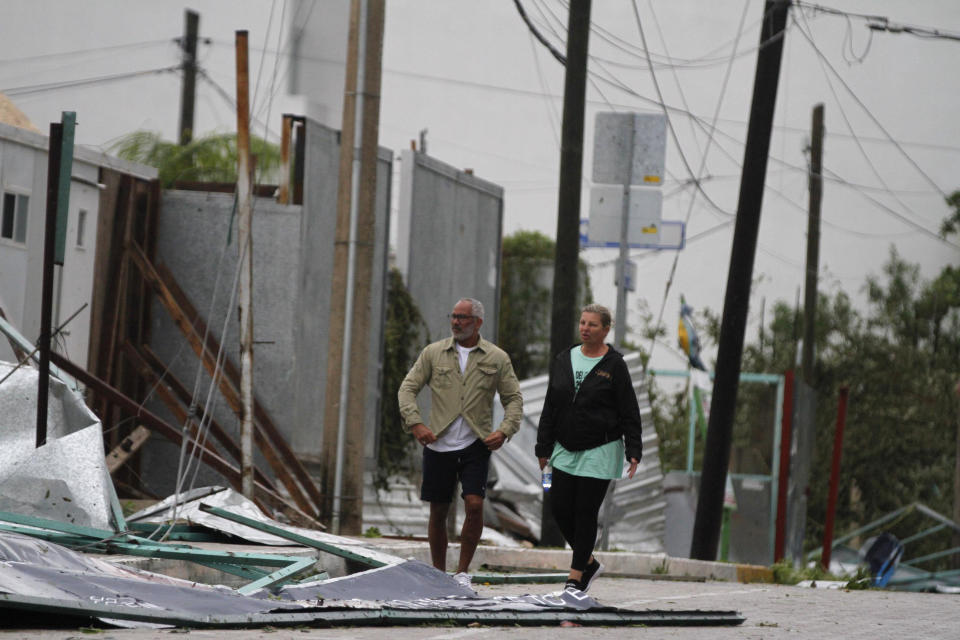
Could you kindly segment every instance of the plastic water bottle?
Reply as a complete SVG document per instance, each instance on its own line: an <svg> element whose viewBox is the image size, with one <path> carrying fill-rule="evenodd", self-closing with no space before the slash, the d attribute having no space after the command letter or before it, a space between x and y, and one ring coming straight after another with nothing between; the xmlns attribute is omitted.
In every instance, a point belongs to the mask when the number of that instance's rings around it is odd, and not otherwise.
<svg viewBox="0 0 960 640"><path fill-rule="evenodd" d="M546 492L550 490L552 485L552 467L547 464L542 471L541 481L543 490Z"/></svg>

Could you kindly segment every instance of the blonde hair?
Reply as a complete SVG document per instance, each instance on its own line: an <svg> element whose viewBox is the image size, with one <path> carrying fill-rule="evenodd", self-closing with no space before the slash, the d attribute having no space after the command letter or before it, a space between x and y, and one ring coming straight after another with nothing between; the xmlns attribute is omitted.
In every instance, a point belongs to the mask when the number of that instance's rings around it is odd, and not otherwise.
<svg viewBox="0 0 960 640"><path fill-rule="evenodd" d="M601 316L601 323L603 327L610 327L612 323L612 318L610 310L606 307L602 305L594 303L592 303L585 306L581 309L581 313L594 313Z"/></svg>

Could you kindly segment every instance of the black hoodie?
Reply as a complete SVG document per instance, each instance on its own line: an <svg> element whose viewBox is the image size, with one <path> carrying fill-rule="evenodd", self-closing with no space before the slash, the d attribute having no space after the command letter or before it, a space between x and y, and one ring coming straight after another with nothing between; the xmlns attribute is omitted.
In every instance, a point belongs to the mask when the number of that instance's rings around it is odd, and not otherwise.
<svg viewBox="0 0 960 640"><path fill-rule="evenodd" d="M557 441L568 451L581 451L597 447L620 438L624 438L626 460L642 458L641 422L638 404L628 369L622 355L611 347L582 381L579 390L575 391L571 358L571 350L580 346L576 345L558 355L551 370L547 393L539 424L535 451L538 458L549 458Z"/></svg>

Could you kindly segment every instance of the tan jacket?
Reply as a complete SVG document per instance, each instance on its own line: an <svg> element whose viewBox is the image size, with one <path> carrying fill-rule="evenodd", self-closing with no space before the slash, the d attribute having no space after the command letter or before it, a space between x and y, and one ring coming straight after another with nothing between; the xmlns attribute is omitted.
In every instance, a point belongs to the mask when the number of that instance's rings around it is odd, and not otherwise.
<svg viewBox="0 0 960 640"><path fill-rule="evenodd" d="M492 433L492 403L495 392L499 392L505 415L498 429L509 438L518 431L522 417L522 400L517 379L508 355L500 348L481 337L477 349L469 354L465 373L461 372L454 339L451 337L426 346L401 384L397 395L404 429L407 433L416 424L425 423L435 435L439 435L461 414L469 426L481 439ZM416 400L417 395L426 384L431 389L431 406L429 424L422 419Z"/></svg>

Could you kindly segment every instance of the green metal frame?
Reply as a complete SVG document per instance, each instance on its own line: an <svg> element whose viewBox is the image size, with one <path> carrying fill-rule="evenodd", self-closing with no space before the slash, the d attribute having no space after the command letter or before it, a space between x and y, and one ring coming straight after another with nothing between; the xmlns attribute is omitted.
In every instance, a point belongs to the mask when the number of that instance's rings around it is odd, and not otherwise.
<svg viewBox="0 0 960 640"><path fill-rule="evenodd" d="M305 558L281 568L252 582L237 589L237 592L243 595L249 595L261 589L266 588L292 580L298 576L313 568L316 563L316 558Z"/></svg>
<svg viewBox="0 0 960 640"><path fill-rule="evenodd" d="M266 586L272 586L286 582L316 565L316 557L289 556L265 553L219 551L197 549L185 544L163 543L124 533L117 534L110 531L26 515L0 511L0 521L11 522L16 524L0 524L0 530L31 536L67 547L85 551L120 554L133 556L191 561L233 575L255 581L237 590L246 594ZM256 567L278 567L274 572L267 572Z"/></svg>
<svg viewBox="0 0 960 640"><path fill-rule="evenodd" d="M568 573L549 573L473 573L473 583L480 584L500 585L507 584L556 584L565 583L568 578Z"/></svg>
<svg viewBox="0 0 960 640"><path fill-rule="evenodd" d="M348 550L326 543L253 519L216 507L201 503L199 507L201 511L227 519L302 545L320 550L336 556L355 561L374 568L386 566L387 563L375 558L352 550Z"/></svg>
<svg viewBox="0 0 960 640"><path fill-rule="evenodd" d="M771 474L731 474L731 477L741 479L754 478L771 482L770 507L770 521L768 529L768 544L771 565L774 560L773 556L775 549L777 501L779 482L779 456L781 443L783 420L783 404L785 379L783 375L742 372L739 378L740 382L752 382L776 385L775 413L773 427L774 431L773 436ZM696 414L691 392L688 434L687 463L686 473L693 474L696 433ZM652 369L651 374L657 376L690 378L690 370ZM715 376L713 372L708 372L711 379Z"/></svg>

